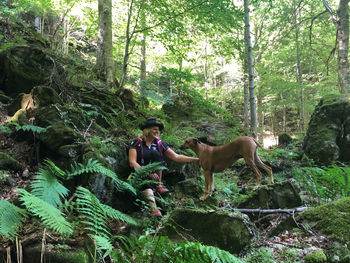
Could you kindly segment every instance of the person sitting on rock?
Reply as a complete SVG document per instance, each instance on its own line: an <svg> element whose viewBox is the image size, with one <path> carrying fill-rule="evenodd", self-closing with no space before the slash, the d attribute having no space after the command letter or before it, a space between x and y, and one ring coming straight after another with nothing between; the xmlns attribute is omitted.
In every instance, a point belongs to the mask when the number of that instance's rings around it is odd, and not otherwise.
<svg viewBox="0 0 350 263"><path fill-rule="evenodd" d="M142 135L133 141L129 149L129 165L133 168L139 168L150 163L157 162L164 162L165 157L173 161L181 163L186 163L199 162L198 158L178 154L174 151L165 143L161 141L159 137L160 133L164 128L163 124L155 118L149 118L139 127L142 131ZM143 194L149 205L152 217L162 217L161 213L157 207L154 196L154 191L156 191L162 196L170 191L160 183L155 185L155 189L150 188L150 186L143 190ZM159 170L149 175L150 179L162 182L162 171Z"/></svg>

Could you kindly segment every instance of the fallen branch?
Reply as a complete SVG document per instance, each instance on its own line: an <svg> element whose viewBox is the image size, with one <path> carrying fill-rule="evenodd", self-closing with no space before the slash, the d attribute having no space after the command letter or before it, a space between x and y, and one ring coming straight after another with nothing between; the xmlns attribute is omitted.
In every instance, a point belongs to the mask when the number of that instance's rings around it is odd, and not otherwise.
<svg viewBox="0 0 350 263"><path fill-rule="evenodd" d="M243 213L254 213L265 214L282 213L293 214L297 212L302 212L310 208L308 207L297 207L299 208L291 209L234 209L234 211L237 211Z"/></svg>

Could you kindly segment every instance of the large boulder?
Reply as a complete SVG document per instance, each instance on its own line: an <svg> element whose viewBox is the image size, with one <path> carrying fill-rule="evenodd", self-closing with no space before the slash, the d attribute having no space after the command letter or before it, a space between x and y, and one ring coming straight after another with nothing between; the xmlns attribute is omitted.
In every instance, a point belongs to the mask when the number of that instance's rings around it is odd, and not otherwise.
<svg viewBox="0 0 350 263"><path fill-rule="evenodd" d="M250 244L251 240L254 235L251 229L248 217L239 213L228 214L222 211L210 212L206 211L180 208L174 210L170 215L163 228L160 233L167 236L175 242L188 241L198 241L208 245L215 246L235 254L239 253Z"/></svg>
<svg viewBox="0 0 350 263"><path fill-rule="evenodd" d="M0 53L0 87L6 94L12 96L21 93L29 93L34 86L39 85L45 82L51 74L51 70L54 66L53 61L39 48L31 46L14 46L4 50L4 51Z"/></svg>
<svg viewBox="0 0 350 263"><path fill-rule="evenodd" d="M245 200L238 204L238 208L246 208L253 209L257 208L266 209L289 208L294 208L300 206L302 203L301 199L294 186L288 181L281 183L276 183L272 185L264 186L260 187L245 199Z"/></svg>
<svg viewBox="0 0 350 263"><path fill-rule="evenodd" d="M306 155L317 163L328 165L333 163L338 160L343 161L350 161L350 99L341 95L339 96L333 95L331 96L326 96L320 101L311 117L307 133L304 142L303 149Z"/></svg>
<svg viewBox="0 0 350 263"><path fill-rule="evenodd" d="M51 150L53 152L58 152L61 146L66 145L70 145L79 140L82 140L82 136L71 128L67 126L62 122L58 122L49 127L47 131L38 135L38 138L43 145L47 148Z"/></svg>
<svg viewBox="0 0 350 263"><path fill-rule="evenodd" d="M329 237L347 244L350 245L350 227L349 229L350 221L350 197L346 197L333 202L328 203L314 208L306 211L301 214L301 217L305 223L313 229L317 230L329 236Z"/></svg>

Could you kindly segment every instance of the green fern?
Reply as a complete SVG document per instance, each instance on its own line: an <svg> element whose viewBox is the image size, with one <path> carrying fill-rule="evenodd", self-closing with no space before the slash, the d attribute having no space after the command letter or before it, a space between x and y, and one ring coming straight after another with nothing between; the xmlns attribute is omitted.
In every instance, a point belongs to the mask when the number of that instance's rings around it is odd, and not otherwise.
<svg viewBox="0 0 350 263"><path fill-rule="evenodd" d="M97 160L89 159L86 165L79 163L73 162L75 163L71 165L71 172L67 173L68 179L73 177L74 176L87 173L101 173L112 179L116 188L117 191L122 191L126 190L129 191L135 195L136 195L136 191L133 186L119 179L115 173L111 170L110 170L105 167L100 163Z"/></svg>
<svg viewBox="0 0 350 263"><path fill-rule="evenodd" d="M52 161L46 159L46 169L40 168L36 175L32 184L32 189L31 193L37 197L54 206L55 207L61 206L62 204L61 198L66 198L69 192L68 189L61 184L57 179L56 174L61 176L65 174L62 170L55 165Z"/></svg>
<svg viewBox="0 0 350 263"><path fill-rule="evenodd" d="M226 251L213 246L202 245L202 244L195 242L185 242L177 244L179 245L175 250L178 258L182 258L184 260L181 262L194 262L203 263L207 262L228 263L241 263L242 261Z"/></svg>
<svg viewBox="0 0 350 263"><path fill-rule="evenodd" d="M27 124L29 125L20 125L16 123L14 123L15 125L16 131L22 130L24 131L28 131L38 134L46 132L51 126L49 126L45 128L43 128L38 126Z"/></svg>
<svg viewBox="0 0 350 263"><path fill-rule="evenodd" d="M111 240L106 238L102 236L96 235L92 235L91 237L95 240L96 248L99 252L105 251L105 252L102 256L103 259L109 255L112 251L114 248L111 242Z"/></svg>
<svg viewBox="0 0 350 263"><path fill-rule="evenodd" d="M0 235L5 237L12 238L16 235L17 231L22 224L23 222L25 214L26 216L25 210L19 208L9 202L5 200L0 200Z"/></svg>
<svg viewBox="0 0 350 263"><path fill-rule="evenodd" d="M114 253L112 256L116 262L141 262L174 263L205 263L209 262L228 263L241 263L242 261L228 252L212 246L208 246L195 242L186 242L178 243L172 242L167 236L158 236L155 238L151 236L143 236L137 237L133 234L130 238L125 236L118 236L117 238L120 242L118 253Z"/></svg>
<svg viewBox="0 0 350 263"><path fill-rule="evenodd" d="M102 209L101 204L97 197L93 194L87 189L83 187L79 186L75 192L76 198L76 203L77 207L76 208L82 217L81 222L85 225L85 229L89 231L93 235L100 235L108 239L110 238L110 233L106 223L104 212Z"/></svg>
<svg viewBox="0 0 350 263"><path fill-rule="evenodd" d="M12 131L9 127L5 126L0 126L0 131L6 133L11 133Z"/></svg>
<svg viewBox="0 0 350 263"><path fill-rule="evenodd" d="M43 224L52 229L58 232L63 235L70 236L73 231L71 224L65 220L62 212L53 206L41 199L23 189L16 189L21 194L20 201L22 201L27 209L29 211L33 214L41 218Z"/></svg>
<svg viewBox="0 0 350 263"><path fill-rule="evenodd" d="M133 225L137 225L137 223L134 219L127 215L107 205L103 204L101 204L101 206L106 216L107 216L112 219L128 223Z"/></svg>
<svg viewBox="0 0 350 263"><path fill-rule="evenodd" d="M128 178L130 185L132 185L138 192L144 185L155 184L159 184L159 182L158 181L150 180L148 176L150 174L158 170L163 170L167 169L167 168L163 166L161 162L154 162L156 163L151 163L147 165L143 166L142 165L139 169L135 168L135 172L131 174L129 178Z"/></svg>

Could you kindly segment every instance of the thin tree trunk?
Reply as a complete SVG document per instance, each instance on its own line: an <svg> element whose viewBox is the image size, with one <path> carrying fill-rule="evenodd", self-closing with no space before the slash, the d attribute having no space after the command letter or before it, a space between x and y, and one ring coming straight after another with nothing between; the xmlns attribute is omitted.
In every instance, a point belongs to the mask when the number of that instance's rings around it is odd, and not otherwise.
<svg viewBox="0 0 350 263"><path fill-rule="evenodd" d="M300 58L301 56L299 38L298 14L298 11L296 8L294 15L295 21L295 29L296 49L296 57L297 61L296 66L296 79L300 89L300 93L299 104L300 104L299 109L299 116L300 122L299 124L300 130L304 131L305 116L304 105L304 90L302 80L302 75Z"/></svg>
<svg viewBox="0 0 350 263"><path fill-rule="evenodd" d="M256 111L256 107L254 89L255 89L254 84L254 73L253 60L252 47L250 34L250 30L249 13L248 0L244 0L245 25L245 39L247 50L248 58L249 78L249 82L250 104L250 110L251 122L250 126L251 130L251 136L255 137L256 139L257 133L257 124Z"/></svg>
<svg viewBox="0 0 350 263"><path fill-rule="evenodd" d="M336 15L332 9L331 9L326 0L323 0L323 3L326 9L332 16L333 23L335 24L337 30L338 48L338 84L340 92L345 94L350 95L350 77L348 57L349 37L349 0L340 0L338 9Z"/></svg>
<svg viewBox="0 0 350 263"><path fill-rule="evenodd" d="M98 23L99 28L98 35L98 43L97 66L101 79L105 80L106 86L107 88L111 88L114 86L115 74L115 69L113 57L112 27L112 0L98 0L98 14L99 12Z"/></svg>
<svg viewBox="0 0 350 263"><path fill-rule="evenodd" d="M208 91L209 87L208 78L208 49L207 51L208 46L207 39L205 41L205 56L204 73L204 78L205 94L205 99L208 100Z"/></svg>
<svg viewBox="0 0 350 263"><path fill-rule="evenodd" d="M142 96L143 96L145 89L146 82L145 84L146 78L146 40L147 36L146 35L146 31L142 32L141 41L141 48L140 67L140 92ZM141 24L142 28L146 28L146 19L145 10L142 10L141 13L141 18L140 16Z"/></svg>

